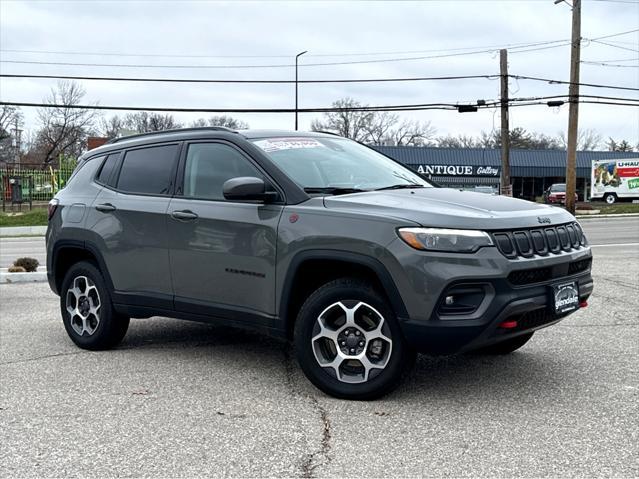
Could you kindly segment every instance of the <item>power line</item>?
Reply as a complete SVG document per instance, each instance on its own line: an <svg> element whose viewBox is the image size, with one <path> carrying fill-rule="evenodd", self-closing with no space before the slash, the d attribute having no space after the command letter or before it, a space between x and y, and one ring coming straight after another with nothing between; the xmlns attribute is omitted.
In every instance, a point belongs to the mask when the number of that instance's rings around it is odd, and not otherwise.
<svg viewBox="0 0 639 479"><path fill-rule="evenodd" d="M62 75L42 75L20 74L0 74L0 77L11 78L57 79L76 80L147 82L188 83L218 83L241 84L294 84L295 80L264 80L260 79L244 80L204 79L182 79L160 78L117 77L84 76ZM383 78L363 79L338 79L316 80L299 80L298 83L312 84L329 83L357 83L380 82L401 82L424 81L454 80L471 79L492 79L500 77L496 74L489 74L485 75L446 76L432 77Z"/></svg>
<svg viewBox="0 0 639 479"><path fill-rule="evenodd" d="M105 110L122 111L188 112L207 113L291 113L295 112L295 108L265 108L261 109L249 108L193 108L171 107L146 107L91 105L77 105L23 102L14 102L0 101L0 105L23 107ZM480 103L463 102L451 103L440 102L436 103L408 104L350 107L346 108L332 107L301 108L297 111L303 113L320 113L350 111L370 112L375 111L407 111L430 110L456 110L460 107L469 106L480 108L491 108L499 106L501 102L497 100L490 100ZM639 100L627 98L589 95L581 95L580 102L587 103L614 104L639 107ZM568 99L568 95L555 95L551 96L543 96L508 99L512 106L544 104L546 100Z"/></svg>
<svg viewBox="0 0 639 479"><path fill-rule="evenodd" d="M43 50L0 49L0 52L15 53L46 54L74 55L87 56L110 56L133 57L176 58L290 58L294 56L293 54L286 55L282 54L274 55L217 55L195 54L165 54L143 53L105 52L69 51ZM427 53L448 52L493 48L497 49L506 48L521 48L570 41L566 39L555 40L532 42L521 42L502 45L494 44L490 45L441 49L414 50L402 51L369 52L347 53L317 54L308 53L307 57L343 57L362 56L397 55Z"/></svg>
<svg viewBox="0 0 639 479"><path fill-rule="evenodd" d="M19 60L0 60L0 63L19 64L54 65L63 66L111 67L124 68L155 68L178 69L245 69L268 68L290 68L296 66L292 64L243 65L165 65L143 64L122 64L100 63L66 62L33 61ZM383 63L409 61L444 58L472 55L487 53L492 53L496 49L486 49L474 51L425 56L398 58L336 62L312 63L306 63L298 66L302 67L330 66ZM511 53L521 53L561 47L570 45L570 41L557 44L540 47L528 48L517 50L512 50Z"/></svg>
<svg viewBox="0 0 639 479"><path fill-rule="evenodd" d="M525 76L521 75L510 75L511 78L520 79L543 82L551 84L561 84L570 85L571 82L567 81L558 80L538 77ZM598 88L613 89L619 90L634 91L639 91L639 88L629 87L614 85L596 84L590 83L578 82L579 86Z"/></svg>
<svg viewBox="0 0 639 479"><path fill-rule="evenodd" d="M637 53L639 53L639 49L635 49L617 45L610 43L593 39L590 41L600 44L620 49Z"/></svg>
<svg viewBox="0 0 639 479"><path fill-rule="evenodd" d="M639 68L639 65L628 65L612 63L604 62L584 61L579 62L586 65L599 66L609 67L626 68Z"/></svg>
<svg viewBox="0 0 639 479"><path fill-rule="evenodd" d="M111 77L89 76L59 75L8 74L0 74L0 77L11 78L56 79L100 81L150 82L184 83L259 84L292 84L295 80L234 80L212 79L183 79L136 77ZM391 82L433 81L446 80L481 79L491 80L500 77L496 74L488 74L486 75L444 76L436 77L410 77L388 78L350 79L304 80L299 80L299 83L311 84L334 83L358 83ZM510 78L537 81L553 84L563 84L570 85L569 81L519 75L509 75ZM632 91L639 91L639 88L628 87L616 85L585 83L581 82L579 86Z"/></svg>

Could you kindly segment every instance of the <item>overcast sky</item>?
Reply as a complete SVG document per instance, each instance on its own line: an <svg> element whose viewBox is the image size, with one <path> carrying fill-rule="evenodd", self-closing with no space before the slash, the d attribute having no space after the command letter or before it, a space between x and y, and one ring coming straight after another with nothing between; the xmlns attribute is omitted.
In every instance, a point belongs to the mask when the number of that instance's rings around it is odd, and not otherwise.
<svg viewBox="0 0 639 479"><path fill-rule="evenodd" d="M412 2L336 2L36 1L0 0L0 60L147 65L290 65L296 53L309 50L300 60L300 79L360 78L495 74L499 72L498 46L570 39L571 9L565 2L555 6L552 0L460 0ZM293 85L209 85L85 81L86 101L107 105L219 108L293 108L294 102ZM301 85L300 107L324 107L339 98L350 97L369 105L470 101L499 98L499 80L480 79L435 82ZM0 63L1 73L62 74L70 75L245 79L294 79L294 68L138 68ZM628 66L582 65L582 82L639 87L639 32L603 39L614 47L585 40L581 60ZM639 3L634 0L603 1L583 0L582 36L591 39L639 28ZM580 128L596 129L604 136L639 142L639 108L581 104ZM517 53L510 49L509 73L565 80L569 78L569 45ZM499 127L499 112L487 110L462 114L452 111L431 111L400 113L404 117L430 121L439 134L476 134ZM533 106L511 109L511 128L519 127L554 135L566 130L568 107ZM56 80L20 80L1 78L0 98L5 101L39 102L46 96ZM512 97L567 94L567 86L513 79L509 88ZM232 114L256 128L293 128L293 114ZM461 53L494 48L492 52L415 60L327 66L304 66L313 63L374 60ZM582 93L639 99L639 92L582 87ZM35 126L35 109L24 109L27 129ZM301 129L308 129L315 113L300 116ZM180 121L187 122L203 114L175 114ZM65 53L9 52L5 50L27 50Z"/></svg>

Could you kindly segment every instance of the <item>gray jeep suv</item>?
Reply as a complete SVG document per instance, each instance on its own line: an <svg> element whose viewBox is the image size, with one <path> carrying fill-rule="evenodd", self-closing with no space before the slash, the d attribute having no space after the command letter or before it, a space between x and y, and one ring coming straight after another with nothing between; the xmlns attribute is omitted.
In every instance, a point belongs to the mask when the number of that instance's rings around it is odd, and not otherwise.
<svg viewBox="0 0 639 479"><path fill-rule="evenodd" d="M488 354L508 354L525 344L537 329L551 325L584 306L593 289L590 248L576 219L562 209L509 198L435 187L402 165L361 144L330 134L277 131L233 131L223 128L179 130L120 138L85 154L69 182L50 203L47 237L47 266L50 286L60 297L61 312L67 333L79 347L96 350L113 347L123 339L131 317L164 316L250 328L293 340L299 364L310 381L326 393L343 398L371 399L394 389L419 352L445 355L469 350Z"/></svg>

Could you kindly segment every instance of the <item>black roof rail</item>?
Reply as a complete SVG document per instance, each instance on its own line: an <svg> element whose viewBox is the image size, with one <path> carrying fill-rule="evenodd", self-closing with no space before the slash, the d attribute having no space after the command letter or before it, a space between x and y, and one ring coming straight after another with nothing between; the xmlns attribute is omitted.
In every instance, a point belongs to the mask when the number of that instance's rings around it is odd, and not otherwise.
<svg viewBox="0 0 639 479"><path fill-rule="evenodd" d="M195 131L204 131L208 130L215 131L221 131L238 134L238 131L226 127L220 126L209 126L207 127L195 127L174 129L157 131L135 134L111 139L105 144L111 144L126 140L162 134L180 133L184 132Z"/></svg>
<svg viewBox="0 0 639 479"><path fill-rule="evenodd" d="M342 137L343 139L343 136L337 133L329 131L317 130L313 131L316 133L321 133L330 135L335 136Z"/></svg>

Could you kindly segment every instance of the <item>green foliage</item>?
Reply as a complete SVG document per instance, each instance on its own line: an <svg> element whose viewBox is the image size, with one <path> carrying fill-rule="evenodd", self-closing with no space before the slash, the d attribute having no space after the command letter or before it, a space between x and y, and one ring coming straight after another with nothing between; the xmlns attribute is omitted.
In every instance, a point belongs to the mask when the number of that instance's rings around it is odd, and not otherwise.
<svg viewBox="0 0 639 479"><path fill-rule="evenodd" d="M0 213L0 227L17 226L46 226L48 221L48 213L46 209L35 208L31 211L26 211L23 213Z"/></svg>
<svg viewBox="0 0 639 479"><path fill-rule="evenodd" d="M27 272L36 272L39 265L39 261L37 259L29 257L23 257L18 259L14 262L13 266L18 267L22 267Z"/></svg>

